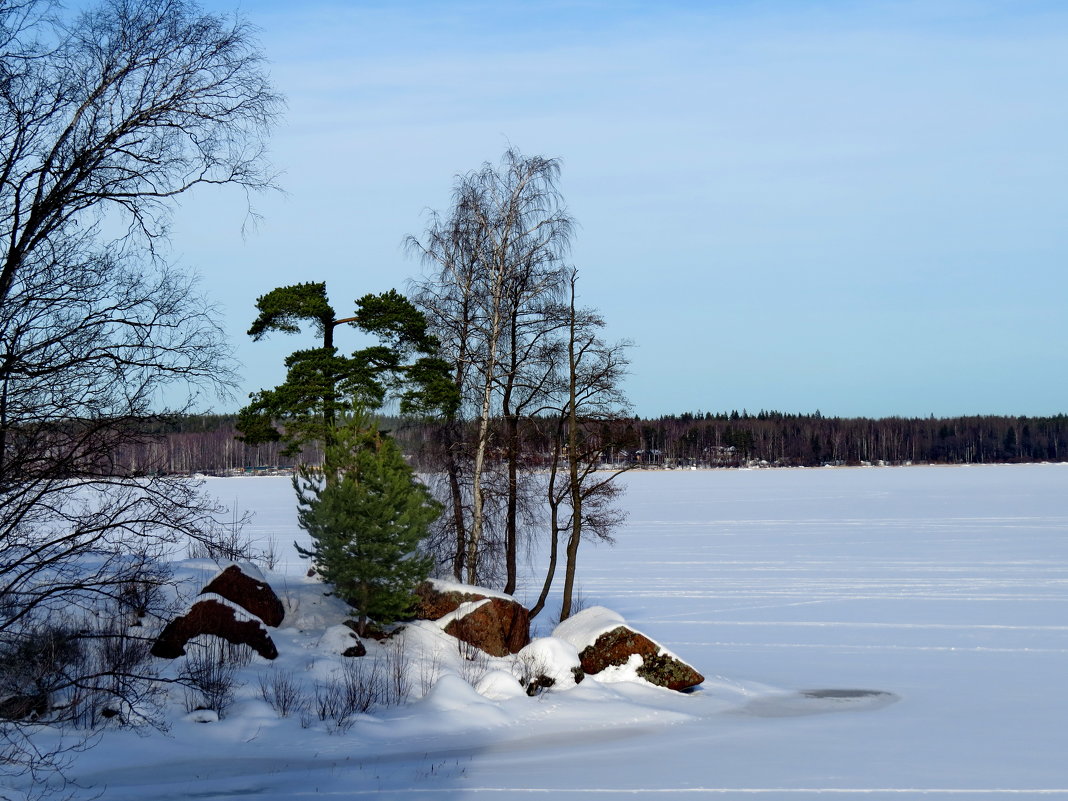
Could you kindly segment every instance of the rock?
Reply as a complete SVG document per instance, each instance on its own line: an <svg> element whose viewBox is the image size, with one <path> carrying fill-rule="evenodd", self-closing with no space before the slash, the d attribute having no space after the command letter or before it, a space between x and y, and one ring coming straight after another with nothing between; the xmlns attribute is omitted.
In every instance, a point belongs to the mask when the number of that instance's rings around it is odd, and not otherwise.
<svg viewBox="0 0 1068 801"><path fill-rule="evenodd" d="M366 624L366 629L362 635L359 632L358 622L350 618L341 623L353 631L354 636L360 636L367 639L372 639L380 642L389 639L399 632L403 630L403 626L391 631L387 631L372 620L368 620Z"/></svg>
<svg viewBox="0 0 1068 801"><path fill-rule="evenodd" d="M348 657L352 658L365 656L367 652L365 647L362 642L357 641L354 645L347 648L341 653L341 657Z"/></svg>
<svg viewBox="0 0 1068 801"><path fill-rule="evenodd" d="M465 591L453 589L448 585L438 584L432 581L425 581L414 587L413 594L417 599L413 614L413 618L427 620L437 620L457 610L461 604L485 599L491 596L473 591Z"/></svg>
<svg viewBox="0 0 1068 801"><path fill-rule="evenodd" d="M551 688L555 685L555 679L551 677L542 674L531 679L526 685L525 691L528 696L533 697L539 695L543 690Z"/></svg>
<svg viewBox="0 0 1068 801"><path fill-rule="evenodd" d="M660 686L681 691L700 684L705 679L700 673L654 641L626 625L623 618L611 610L600 606L587 609L562 622L554 632L554 636L571 644L577 650L582 670L588 674L596 674L609 667L627 665L635 655L641 658L635 670L638 676Z"/></svg>
<svg viewBox="0 0 1068 801"><path fill-rule="evenodd" d="M412 592L418 600L414 613L415 618L436 621L450 615L455 615L444 628L445 632L493 656L503 656L516 653L529 642L529 612L512 598L489 592L481 593L478 588L432 581L420 583ZM460 608L465 604L472 604L472 609L466 612Z"/></svg>
<svg viewBox="0 0 1068 801"><path fill-rule="evenodd" d="M193 711L186 715L185 720L197 723L216 723L219 719L218 713L214 710L202 708Z"/></svg>
<svg viewBox="0 0 1068 801"><path fill-rule="evenodd" d="M265 582L256 579L244 573L238 565L230 565L216 577L202 590L201 594L216 594L236 604L249 612L271 627L278 627L282 622L285 614L283 604L270 586Z"/></svg>
<svg viewBox="0 0 1068 801"><path fill-rule="evenodd" d="M679 691L695 686L703 682L704 677L689 665L667 652L659 645L644 635L626 626L619 626L598 636L594 643L581 650L579 656L582 668L588 674L596 674L608 667L626 664L633 653L642 656L642 665L636 669L638 675L654 684Z"/></svg>
<svg viewBox="0 0 1068 801"><path fill-rule="evenodd" d="M366 647L355 632L350 631L349 634L352 644L344 648L341 652L341 656L352 658L365 656L367 652Z"/></svg>
<svg viewBox="0 0 1068 801"><path fill-rule="evenodd" d="M529 643L529 613L522 605L511 599L492 597L479 601L467 614L459 614L445 626L444 632L493 656L501 657L518 652Z"/></svg>
<svg viewBox="0 0 1068 801"><path fill-rule="evenodd" d="M0 720L23 720L28 718L34 720L44 715L48 710L49 705L47 696L43 694L37 695L14 695L0 700Z"/></svg>
<svg viewBox="0 0 1068 801"><path fill-rule="evenodd" d="M172 659L185 654L184 647L189 640L199 635L208 634L220 637L233 644L246 644L266 659L275 659L278 654L277 649L260 619L249 615L243 615L223 601L209 598L195 602L186 614L170 622L158 636L150 652L155 656Z"/></svg>

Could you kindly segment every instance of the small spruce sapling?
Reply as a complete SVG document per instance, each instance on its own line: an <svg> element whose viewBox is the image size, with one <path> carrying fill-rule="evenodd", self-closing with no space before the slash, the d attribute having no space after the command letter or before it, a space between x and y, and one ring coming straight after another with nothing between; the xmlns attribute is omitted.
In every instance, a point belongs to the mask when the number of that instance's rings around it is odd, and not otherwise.
<svg viewBox="0 0 1068 801"><path fill-rule="evenodd" d="M406 614L413 601L412 589L429 575L432 559L418 552L418 547L442 509L425 486L417 480L392 438L381 432L367 414L356 413L339 418L333 441L327 446L323 470L302 467L294 478L300 526L312 537L312 549L297 548L303 557L312 559L324 580L333 585L337 594L354 606L358 635L366 636L370 619L387 624Z"/></svg>

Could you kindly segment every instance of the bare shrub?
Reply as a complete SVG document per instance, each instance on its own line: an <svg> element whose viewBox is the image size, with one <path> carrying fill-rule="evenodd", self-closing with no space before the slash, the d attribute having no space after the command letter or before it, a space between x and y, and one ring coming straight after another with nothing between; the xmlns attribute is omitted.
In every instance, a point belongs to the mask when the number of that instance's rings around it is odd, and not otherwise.
<svg viewBox="0 0 1068 801"><path fill-rule="evenodd" d="M225 658L227 662L236 667L245 667L252 663L255 652L249 645L242 643L233 643L223 640L218 644L225 650Z"/></svg>
<svg viewBox="0 0 1068 801"><path fill-rule="evenodd" d="M0 644L0 698L4 698L0 710L0 717L10 720L44 720L52 710L56 694L69 686L69 677L86 659L84 647L72 627L61 625L47 625L37 628L26 628L17 633L7 632Z"/></svg>
<svg viewBox="0 0 1068 801"><path fill-rule="evenodd" d="M270 570L274 570L280 561L280 555L277 540L273 535L267 539L266 546L256 554L255 561Z"/></svg>
<svg viewBox="0 0 1068 801"><path fill-rule="evenodd" d="M92 643L96 669L90 682L79 682L77 698L72 699L71 706L83 726L94 728L108 721L127 724L147 718L150 710L154 710L162 689L155 683L157 673L150 657L151 642L149 638L132 634L130 628L117 618L104 630L94 636Z"/></svg>
<svg viewBox="0 0 1068 801"><path fill-rule="evenodd" d="M442 655L436 648L433 654L430 658L423 658L419 663L419 687L421 696L424 698L440 677L442 670Z"/></svg>
<svg viewBox="0 0 1068 801"><path fill-rule="evenodd" d="M347 715L351 716L359 713L363 713L380 704L387 693L388 679L383 660L376 657L372 659L360 658L347 659L343 664L343 669L341 678Z"/></svg>
<svg viewBox="0 0 1068 801"><path fill-rule="evenodd" d="M373 657L358 657L345 659L339 672L332 680L314 683L314 706L316 717L334 732L346 732L355 722L356 716L367 712L376 707L400 705L408 701L411 693L410 665L404 648L400 641L392 641Z"/></svg>
<svg viewBox="0 0 1068 801"><path fill-rule="evenodd" d="M489 655L475 646L462 640L457 639L458 650L461 657L459 665L459 674L462 679L473 686L477 685L489 670Z"/></svg>
<svg viewBox="0 0 1068 801"><path fill-rule="evenodd" d="M342 683L336 680L331 680L323 682L315 682L314 689L314 696L315 712L318 720L334 731L346 731L351 725L351 715L346 704L345 692Z"/></svg>
<svg viewBox="0 0 1068 801"><path fill-rule="evenodd" d="M237 524L233 524L228 527L219 529L215 536L210 538L204 537L189 539L187 547L187 554L190 559L204 559L221 562L253 561L255 554L250 539L243 531L243 527Z"/></svg>
<svg viewBox="0 0 1068 801"><path fill-rule="evenodd" d="M213 637L206 643L190 642L193 647L178 676L186 686L185 700L187 713L202 709L209 709L215 711L221 720L234 700L234 690L237 666L228 659L227 649L223 647L224 642Z"/></svg>
<svg viewBox="0 0 1068 801"><path fill-rule="evenodd" d="M270 705L279 716L285 718L296 712L303 713L308 703L301 684L292 671L272 669L259 674L259 685L262 699Z"/></svg>
<svg viewBox="0 0 1068 801"><path fill-rule="evenodd" d="M403 704L409 700L412 689L412 684L410 674L410 662L407 655L404 640L400 638L392 638L385 643L382 655L385 678L385 687L381 703L385 706L395 706Z"/></svg>
<svg viewBox="0 0 1068 801"><path fill-rule="evenodd" d="M120 585L115 599L119 612L132 617L131 623L135 624L150 614L158 614L165 609L166 601L161 587L170 577L169 571L161 566L147 569L142 575L132 577Z"/></svg>
<svg viewBox="0 0 1068 801"><path fill-rule="evenodd" d="M550 665L540 654L524 652L513 655L511 667L511 671L526 691L528 696L536 696L555 684L555 679L549 676Z"/></svg>

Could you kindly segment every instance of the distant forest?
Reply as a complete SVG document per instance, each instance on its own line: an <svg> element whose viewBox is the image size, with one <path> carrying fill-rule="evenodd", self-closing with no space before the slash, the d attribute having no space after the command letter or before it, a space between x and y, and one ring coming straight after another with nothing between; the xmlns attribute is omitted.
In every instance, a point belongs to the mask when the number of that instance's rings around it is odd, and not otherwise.
<svg viewBox="0 0 1068 801"><path fill-rule="evenodd" d="M771 466L798 466L936 463L940 464L1015 463L1068 460L1068 414L1045 417L976 416L949 418L844 418L762 411L756 414L733 412L727 413L687 413L651 419L629 418L615 422L612 440L621 444L604 453L606 463L634 463L648 468ZM233 415L184 416L148 434L141 442L128 444L117 456L119 466L141 472L227 474L291 469L299 459L317 462L321 455L312 448L297 457L283 455L278 442L250 447L237 440ZM390 430L419 469L433 470L435 424L383 417L383 426ZM530 460L536 463L542 450L538 430L532 426L524 435Z"/></svg>

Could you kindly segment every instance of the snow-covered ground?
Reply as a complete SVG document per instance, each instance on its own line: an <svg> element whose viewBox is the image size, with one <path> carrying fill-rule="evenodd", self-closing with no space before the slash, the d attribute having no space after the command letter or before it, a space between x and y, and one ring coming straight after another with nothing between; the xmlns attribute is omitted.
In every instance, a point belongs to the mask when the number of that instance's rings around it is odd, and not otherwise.
<svg viewBox="0 0 1068 801"><path fill-rule="evenodd" d="M221 722L177 720L168 735L110 732L75 762L70 774L92 794L108 799L350 798L507 799L533 795L564 799L655 797L801 799L815 797L1068 797L1068 464L1024 466L657 472L626 475L629 520L614 547L586 544L579 558L583 601L609 607L702 671L708 679L696 693L684 695L642 684L591 682L531 699L487 679L478 694L443 662L439 684L422 700L360 719L344 733L279 719L251 688ZM211 479L208 488L223 501L257 513L250 531L263 540L273 536L287 555L298 533L291 491L285 479ZM315 590L302 579L306 563L285 557L289 602L305 609L275 634L281 666L304 672L322 670L312 646L326 642L310 604ZM536 590L532 583L518 597L528 602Z"/></svg>

